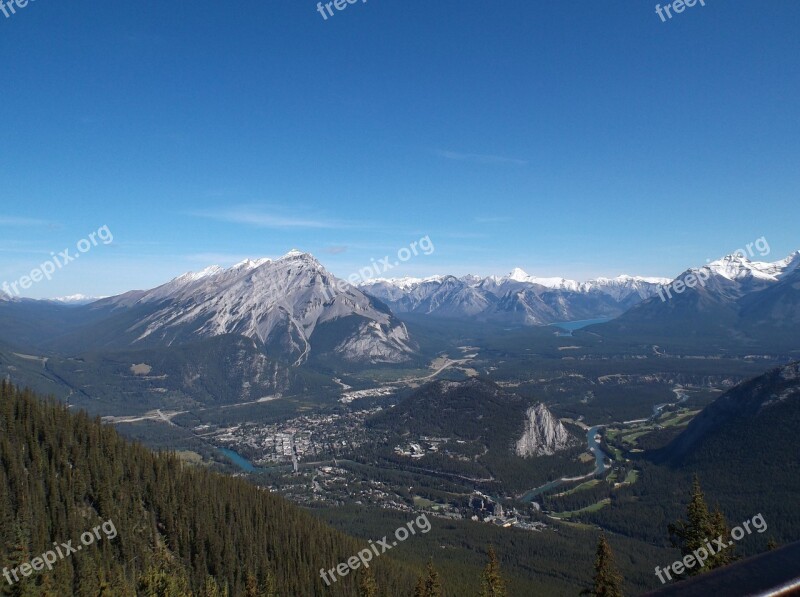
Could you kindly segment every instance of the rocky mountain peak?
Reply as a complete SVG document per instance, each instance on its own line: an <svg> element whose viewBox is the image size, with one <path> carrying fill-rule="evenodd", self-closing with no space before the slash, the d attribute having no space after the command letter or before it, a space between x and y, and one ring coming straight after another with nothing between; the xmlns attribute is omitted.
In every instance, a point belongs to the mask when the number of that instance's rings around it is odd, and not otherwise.
<svg viewBox="0 0 800 597"><path fill-rule="evenodd" d="M542 402L529 408L526 413L524 433L516 443L515 453L524 458L536 456L551 455L569 448L575 443L575 439L567 430L561 422L557 420Z"/></svg>

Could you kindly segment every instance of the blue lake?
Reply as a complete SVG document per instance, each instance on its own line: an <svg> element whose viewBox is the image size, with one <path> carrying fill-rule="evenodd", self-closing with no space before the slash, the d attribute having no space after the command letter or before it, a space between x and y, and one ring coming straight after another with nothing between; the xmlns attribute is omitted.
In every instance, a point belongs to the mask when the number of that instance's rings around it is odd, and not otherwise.
<svg viewBox="0 0 800 597"><path fill-rule="evenodd" d="M224 454L228 458L236 465L240 468L246 472L254 472L258 469L249 461L236 452L232 450L225 448L218 448L220 452Z"/></svg>
<svg viewBox="0 0 800 597"><path fill-rule="evenodd" d="M571 336L573 332L588 326L596 324L605 323L612 320L614 318L609 317L607 318L601 318L554 323L549 325L563 329L565 333L559 333L558 336Z"/></svg>

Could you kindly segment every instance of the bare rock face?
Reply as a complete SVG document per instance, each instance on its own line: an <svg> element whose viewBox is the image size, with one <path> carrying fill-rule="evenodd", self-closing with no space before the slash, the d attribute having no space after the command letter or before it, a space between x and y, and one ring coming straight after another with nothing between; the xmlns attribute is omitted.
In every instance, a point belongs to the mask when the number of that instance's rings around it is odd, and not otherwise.
<svg viewBox="0 0 800 597"><path fill-rule="evenodd" d="M314 332L325 324L350 318L357 322L345 331L334 351L341 357L353 362L394 363L408 360L414 352L406 327L385 307L364 294L357 288L333 276L310 254L292 251L278 260L247 260L227 269L214 266L197 273L187 273L157 288L147 291L137 291L96 302L95 306L115 309L136 308L145 312L124 332L131 337L131 344L153 342L169 345L181 341L235 334L258 340L266 346L270 355L284 357L299 365L308 360Z"/></svg>
<svg viewBox="0 0 800 597"><path fill-rule="evenodd" d="M525 429L523 434L516 444L515 453L519 456L524 458L536 456L551 455L575 445L576 440L567 430L561 422L557 420L542 402L526 410L527 418L525 422Z"/></svg>
<svg viewBox="0 0 800 597"><path fill-rule="evenodd" d="M368 321L361 324L356 332L344 340L335 348L335 352L348 361L359 362L368 361L372 363L398 363L408 360L409 356L413 351L405 324L400 322L392 326L388 322Z"/></svg>

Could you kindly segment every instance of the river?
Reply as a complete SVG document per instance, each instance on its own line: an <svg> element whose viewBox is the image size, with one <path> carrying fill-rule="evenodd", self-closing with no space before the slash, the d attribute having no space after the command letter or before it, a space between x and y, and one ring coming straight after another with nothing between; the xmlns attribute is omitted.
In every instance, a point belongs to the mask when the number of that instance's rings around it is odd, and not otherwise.
<svg viewBox="0 0 800 597"><path fill-rule="evenodd" d="M590 428L587 432L587 441L588 449L592 452L595 457L595 471L579 477L563 477L528 491L522 496L521 500L525 502L530 502L537 496L549 491L566 483L590 478L604 473L609 467L605 462L607 456L602 450L598 442L595 438L598 434L599 429L604 425L598 425Z"/></svg>

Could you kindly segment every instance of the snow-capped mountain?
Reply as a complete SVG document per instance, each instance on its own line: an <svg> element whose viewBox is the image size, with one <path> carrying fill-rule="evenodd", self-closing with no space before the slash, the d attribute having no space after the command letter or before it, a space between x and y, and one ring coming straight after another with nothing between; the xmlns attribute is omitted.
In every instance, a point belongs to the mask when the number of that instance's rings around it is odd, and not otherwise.
<svg viewBox="0 0 800 597"><path fill-rule="evenodd" d="M85 305L107 297L99 297L89 296L82 294L74 294L66 296L50 298L49 301L56 303L68 305Z"/></svg>
<svg viewBox="0 0 800 597"><path fill-rule="evenodd" d="M630 301L634 297L640 300L644 300L657 294L659 288L671 282L671 278L655 277L645 277L621 275L615 278L606 278L600 277L582 284L582 288L586 293L594 290L608 295L620 302Z"/></svg>
<svg viewBox="0 0 800 597"><path fill-rule="evenodd" d="M578 292L581 290L581 285L576 281L558 277L540 277L532 276L520 268L515 268L507 275L499 278L494 276L485 279L483 285L488 288L492 286L500 288L509 283L521 283L527 285L538 285L549 289L558 290L568 290Z"/></svg>
<svg viewBox="0 0 800 597"><path fill-rule="evenodd" d="M793 346L792 337L800 333L800 317L796 314L800 302L800 250L781 260L773 262L752 261L742 254L731 254L702 266L688 269L663 289L659 296L642 302L605 327L604 333L616 336L652 337L656 343L659 339L678 337L704 341L709 338L719 338L739 342L769 341L772 346L785 340L787 346Z"/></svg>
<svg viewBox="0 0 800 597"><path fill-rule="evenodd" d="M114 313L136 310L139 314L124 332L133 345L144 343L172 344L198 338L235 334L255 339L263 343L268 353L290 358L299 365L311 354L314 334L327 325L337 323L339 336L331 349L345 360L376 362L399 362L408 359L413 350L406 328L383 306L366 296L358 289L334 277L311 255L294 250L279 259L246 260L226 269L216 266L182 275L152 290L131 292L96 302L91 308L109 310Z"/></svg>
<svg viewBox="0 0 800 597"><path fill-rule="evenodd" d="M374 280L359 286L367 293L388 304L395 313L416 313L446 317L475 316L487 310L497 301L493 294L453 276L436 276L430 278L415 280L404 279L398 280Z"/></svg>
<svg viewBox="0 0 800 597"><path fill-rule="evenodd" d="M476 318L480 320L526 325L543 325L560 321L616 316L640 301L655 295L660 287L671 280L664 278L650 278L626 276L611 279L601 278L583 283L558 277L546 278L532 276L517 267L505 276L436 276L424 279L407 278L370 280L359 287L367 293L386 303L397 313L414 313L455 318Z"/></svg>
<svg viewBox="0 0 800 597"><path fill-rule="evenodd" d="M800 267L800 250L791 254L784 259L774 262L762 262L752 261L742 254L736 253L724 257L700 268L694 268L689 271L696 274L700 273L702 277L716 277L740 284L754 284L763 283L767 285L777 282Z"/></svg>

